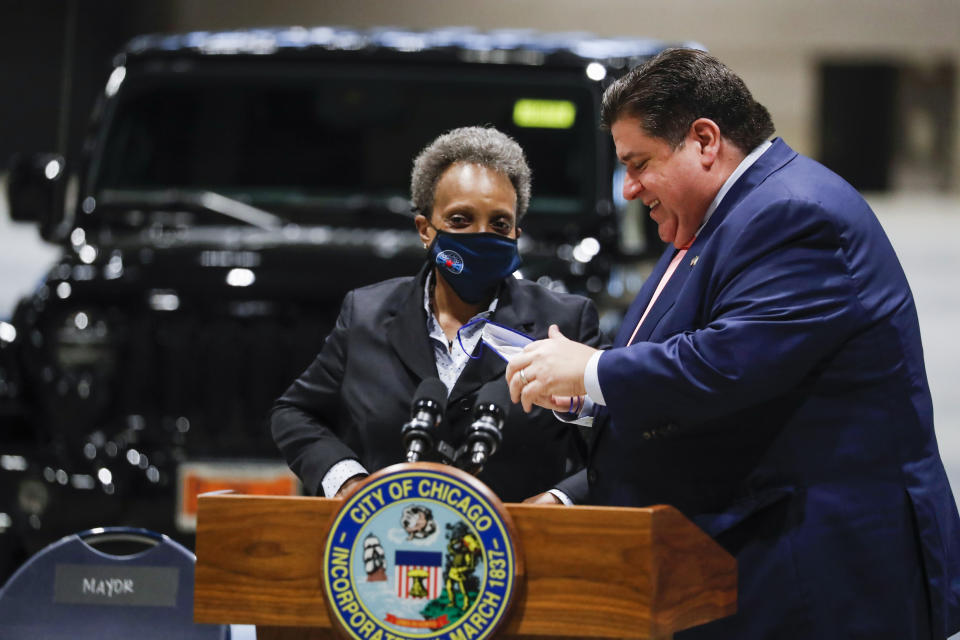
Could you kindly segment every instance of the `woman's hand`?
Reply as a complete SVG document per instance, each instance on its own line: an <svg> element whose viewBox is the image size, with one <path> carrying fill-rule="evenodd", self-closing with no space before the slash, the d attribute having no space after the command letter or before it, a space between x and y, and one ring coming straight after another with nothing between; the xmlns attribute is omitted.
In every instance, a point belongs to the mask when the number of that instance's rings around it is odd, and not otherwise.
<svg viewBox="0 0 960 640"><path fill-rule="evenodd" d="M558 505L562 503L555 495L549 492L545 492L528 498L523 501L524 504Z"/></svg>
<svg viewBox="0 0 960 640"><path fill-rule="evenodd" d="M345 498L352 492L354 488L368 476L365 474L358 474L351 477L344 482L334 497L335 498Z"/></svg>

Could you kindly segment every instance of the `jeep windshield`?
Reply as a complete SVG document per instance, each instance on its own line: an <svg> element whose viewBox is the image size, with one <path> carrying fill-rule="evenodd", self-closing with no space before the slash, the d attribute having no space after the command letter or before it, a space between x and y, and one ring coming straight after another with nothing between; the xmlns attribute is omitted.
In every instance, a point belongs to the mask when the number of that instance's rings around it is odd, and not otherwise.
<svg viewBox="0 0 960 640"><path fill-rule="evenodd" d="M284 222L309 225L409 226L408 194L409 175L415 154L440 133L459 126L492 124L517 139L527 152L535 181L530 213L572 216L592 213L596 197L596 99L582 71L461 64L431 67L274 60L268 65L249 60L195 60L161 68L132 70L105 114L108 122L92 161L88 193L94 196L98 212L84 222L133 227L153 222L152 216L176 214L187 224L235 225L249 223L202 204L208 194L281 217Z"/></svg>

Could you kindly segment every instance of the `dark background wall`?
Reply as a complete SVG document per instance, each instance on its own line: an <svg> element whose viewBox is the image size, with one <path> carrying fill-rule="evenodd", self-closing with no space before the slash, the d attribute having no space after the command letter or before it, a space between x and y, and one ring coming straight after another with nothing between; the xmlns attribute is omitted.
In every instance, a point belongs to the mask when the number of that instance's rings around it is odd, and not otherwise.
<svg viewBox="0 0 960 640"><path fill-rule="evenodd" d="M144 32L168 30L169 20L169 3L137 0L0 0L0 124L0 165L4 166L12 152L57 151L73 158L80 149L85 126L98 92L102 90L109 73L112 57L131 36Z"/></svg>
<svg viewBox="0 0 960 640"><path fill-rule="evenodd" d="M628 35L702 43L741 74L760 101L770 109L779 133L796 149L820 159L864 190L960 190L960 143L958 83L960 6L955 0L919 0L905 4L896 0L871 0L868 22L860 2L831 4L829 13L822 10L825 2L802 3L789 0L730 0L724 3L677 0L666 5L652 0L523 0L518 2L453 0L0 0L0 175L14 151L59 151L74 160L80 150L89 113L107 78L112 57L130 37L141 33L216 30L262 26L339 24L360 27L383 25L423 28L455 24L487 28L503 27L590 31L602 35ZM882 65L886 74L879 85L863 74ZM656 22L642 19L656 11Z"/></svg>

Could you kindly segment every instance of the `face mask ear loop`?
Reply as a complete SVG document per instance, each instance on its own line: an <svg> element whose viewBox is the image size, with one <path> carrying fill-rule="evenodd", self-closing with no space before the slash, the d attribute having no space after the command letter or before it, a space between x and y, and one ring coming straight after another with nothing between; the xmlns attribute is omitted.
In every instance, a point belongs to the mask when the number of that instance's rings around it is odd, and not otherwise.
<svg viewBox="0 0 960 640"><path fill-rule="evenodd" d="M432 252L433 247L438 241L440 231L430 222L428 217L427 225L435 230L435 233L433 238L429 243L425 245L425 249L427 249L428 257Z"/></svg>
<svg viewBox="0 0 960 640"><path fill-rule="evenodd" d="M457 333L457 337L461 350L471 359L480 359L483 347L482 339L479 344L480 348L478 351L478 355L475 356L469 353L465 348L462 341L461 332L468 327L479 322L485 322L486 318L476 318L461 326Z"/></svg>

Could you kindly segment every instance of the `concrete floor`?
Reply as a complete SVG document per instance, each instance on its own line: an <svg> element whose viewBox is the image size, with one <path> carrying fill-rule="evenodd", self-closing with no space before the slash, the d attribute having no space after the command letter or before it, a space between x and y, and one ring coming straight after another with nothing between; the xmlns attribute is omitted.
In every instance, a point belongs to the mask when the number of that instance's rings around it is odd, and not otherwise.
<svg viewBox="0 0 960 640"><path fill-rule="evenodd" d="M18 300L33 291L50 265L55 259L60 251L54 246L43 242L33 225L10 222L3 210L0 214L0 320L8 320L11 315ZM5 202L0 201L0 207L6 207Z"/></svg>
<svg viewBox="0 0 960 640"><path fill-rule="evenodd" d="M941 452L955 495L960 497L960 388L960 337L957 332L960 325L960 252L956 244L960 234L960 197L947 198L918 195L871 197L870 202L887 232L899 256L914 294L919 314L926 366L933 401L935 426Z"/></svg>
<svg viewBox="0 0 960 640"><path fill-rule="evenodd" d="M914 295L920 320L926 367L934 408L934 419L940 450L955 496L960 504L960 396L957 386L960 381L960 337L956 334L960 323L960 252L955 239L960 238L960 197L949 198L920 195L899 195L868 198L898 253ZM951 636L949 640L960 640L959 633Z"/></svg>

